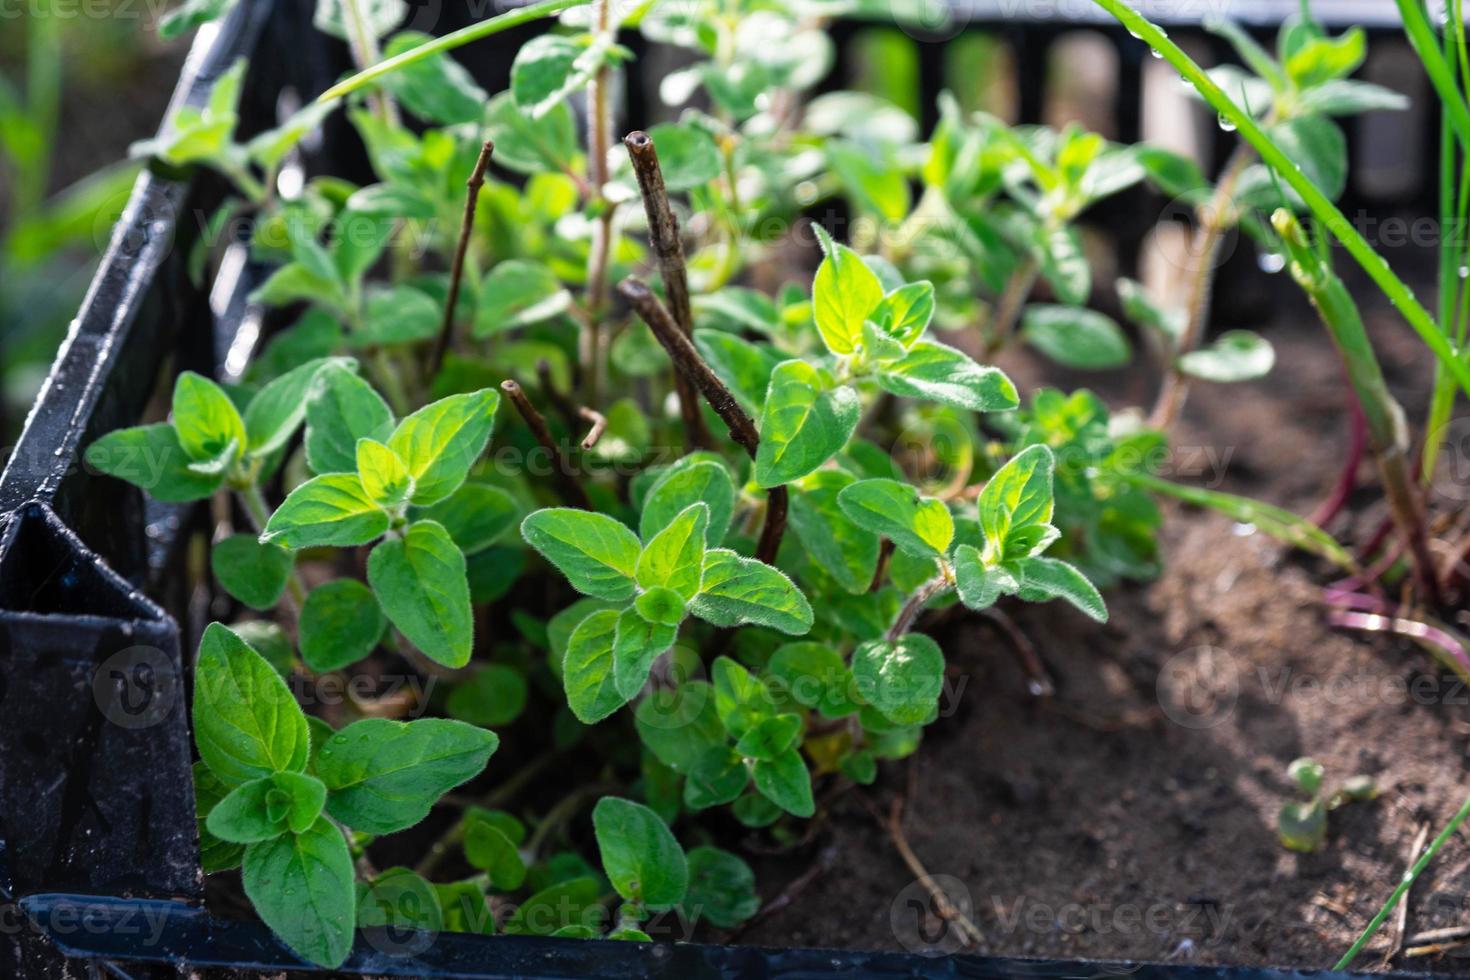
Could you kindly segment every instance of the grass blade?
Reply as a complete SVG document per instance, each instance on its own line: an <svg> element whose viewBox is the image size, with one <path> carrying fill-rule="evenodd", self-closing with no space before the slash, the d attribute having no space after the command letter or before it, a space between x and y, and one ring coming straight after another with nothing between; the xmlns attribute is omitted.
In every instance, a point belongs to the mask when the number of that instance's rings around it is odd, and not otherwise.
<svg viewBox="0 0 1470 980"><path fill-rule="evenodd" d="M1434 29L1429 22L1420 0L1397 0L1405 31L1441 101L1445 117L1453 128L1461 145L1470 151L1470 108L1458 86L1454 72L1441 53Z"/></svg>
<svg viewBox="0 0 1470 980"><path fill-rule="evenodd" d="M522 8L504 13L458 30L376 64L331 87L318 97L317 102L330 102L363 88L375 80L428 57L536 20L554 15L563 11L588 4L591 0L544 0Z"/></svg>

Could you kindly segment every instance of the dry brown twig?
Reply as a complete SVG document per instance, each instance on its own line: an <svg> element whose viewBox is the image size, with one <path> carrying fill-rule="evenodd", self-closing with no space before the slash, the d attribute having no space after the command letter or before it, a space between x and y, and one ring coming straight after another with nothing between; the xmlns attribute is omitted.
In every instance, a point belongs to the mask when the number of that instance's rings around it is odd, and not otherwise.
<svg viewBox="0 0 1470 980"><path fill-rule="evenodd" d="M514 380L502 381L501 387L518 411L538 442L548 453L565 498L574 506L586 510L594 509L585 489L575 476L575 472L558 445L544 418L527 397L523 388Z"/></svg>
<svg viewBox="0 0 1470 980"><path fill-rule="evenodd" d="M485 139L475 166L466 184L467 193L456 250L452 262L448 292L441 327L430 360L428 375L430 382L441 368L445 357L453 342L454 320L468 247L471 240L479 196L494 149L493 140Z"/></svg>

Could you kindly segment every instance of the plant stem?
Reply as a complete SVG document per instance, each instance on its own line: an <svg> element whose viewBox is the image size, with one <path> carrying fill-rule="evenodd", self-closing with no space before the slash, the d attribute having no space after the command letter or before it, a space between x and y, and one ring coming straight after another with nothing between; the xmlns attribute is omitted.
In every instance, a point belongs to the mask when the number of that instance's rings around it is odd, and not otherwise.
<svg viewBox="0 0 1470 980"><path fill-rule="evenodd" d="M1431 315L1418 301L1412 292L1348 219L1265 132L1251 114L1240 108L1199 66L1162 31L1121 0L1093 0L1134 35L1144 41L1196 88L1207 103L1237 130L1243 139L1250 143L1270 167L1299 194L1314 216L1340 241L1467 393L1470 393L1470 366L1460 359L1450 342L1440 331Z"/></svg>
<svg viewBox="0 0 1470 980"><path fill-rule="evenodd" d="M732 439L744 449L752 460L757 458L759 435L754 422L723 383L708 366L690 340L677 325L669 311L642 281L630 276L619 283L618 290L645 322L668 353L678 373L689 379L725 424ZM774 564L785 528L789 499L787 488L783 485L769 488L765 521L755 556L767 564Z"/></svg>
<svg viewBox="0 0 1470 980"><path fill-rule="evenodd" d="M1333 967L1334 972L1347 969L1380 927L1397 903L1408 891L1444 845L1470 815L1470 798L1467 798L1458 811L1401 880L1382 907L1350 948Z"/></svg>
<svg viewBox="0 0 1470 980"><path fill-rule="evenodd" d="M1190 271L1186 326L1171 353L1171 362L1150 416L1150 426L1161 431L1169 430L1178 417L1188 393L1188 377L1179 369L1178 358L1194 349L1202 338L1209 313L1215 275L1218 269L1219 254L1225 231L1235 224L1234 193L1238 180L1253 157L1249 144L1239 143L1234 150L1209 201L1195 210L1198 223L1190 251L1194 263Z"/></svg>
<svg viewBox="0 0 1470 980"><path fill-rule="evenodd" d="M923 585L912 594L901 609L897 618L887 634L888 641L895 641L908 632L927 603L951 587L952 579L947 569L942 567L940 574Z"/></svg>
<svg viewBox="0 0 1470 980"><path fill-rule="evenodd" d="M595 72L589 84L588 131L588 165L591 202L601 208L594 226L588 264L586 299L589 321L583 331L580 358L583 374L583 402L595 408L600 404L602 383L603 337L603 320L606 314L608 287L608 267L612 244L615 205L606 199L604 191L609 178L608 158L611 142L610 66L604 61ZM608 39L611 33L610 6L613 0L593 0L592 21L599 39Z"/></svg>
<svg viewBox="0 0 1470 980"><path fill-rule="evenodd" d="M608 423L605 416L593 409L585 407L579 407L577 411L580 417L590 424L590 428L580 445L583 450L590 450L594 448L605 431Z"/></svg>
<svg viewBox="0 0 1470 980"><path fill-rule="evenodd" d="M1407 463L1409 440L1401 408L1390 393L1356 305L1345 285L1319 253L1312 248L1299 222L1291 212L1279 208L1272 221L1291 259L1293 276L1310 297L1344 361L1349 381L1361 407L1393 519L1411 555L1423 601L1438 606L1439 591L1434 562L1429 550L1421 503Z"/></svg>
<svg viewBox="0 0 1470 980"><path fill-rule="evenodd" d="M643 200L651 241L659 261L665 295L674 320L686 336L692 336L692 312L685 259L678 223L670 205L654 142L644 131L636 131L627 135L623 141L629 152ZM684 429L686 452L710 446L710 438L699 409L694 389L688 378L676 371L676 386Z"/></svg>
<svg viewBox="0 0 1470 980"><path fill-rule="evenodd" d="M349 46L359 69L368 69L382 60L377 37L369 27L361 6L361 0L340 0L340 8L349 39ZM370 94L368 100L374 111L383 121L396 125L399 121L396 105L386 93L378 91Z"/></svg>
<svg viewBox="0 0 1470 980"><path fill-rule="evenodd" d="M1015 269L1008 280L989 323L981 356L982 360L987 360L1006 347L1011 339L1026 302L1034 288L1039 272L1039 266L1035 259L1028 255Z"/></svg>
<svg viewBox="0 0 1470 980"><path fill-rule="evenodd" d="M454 319L460 292L465 260L472 235L479 194L485 180L485 175L494 151L493 140L485 139L475 166L466 183L467 192L456 250L452 262L448 293L441 328L431 355L428 377L431 381L441 368L446 354L453 343Z"/></svg>
<svg viewBox="0 0 1470 980"><path fill-rule="evenodd" d="M1460 144L1470 152L1470 109L1456 82L1456 76L1441 52L1434 31L1424 11L1422 0L1397 0L1405 33L1419 57L1428 76L1440 99L1442 112L1452 127Z"/></svg>
<svg viewBox="0 0 1470 980"><path fill-rule="evenodd" d="M237 490L237 495L257 535L263 532L269 518L269 507L259 487L252 483L247 487ZM306 592L293 559L292 569L287 581L288 591L298 611L305 602Z"/></svg>
<svg viewBox="0 0 1470 980"><path fill-rule="evenodd" d="M520 385L515 380L504 380L500 386L510 399L538 442L547 452L562 487L564 497L574 506L584 510L592 510L593 506L585 489L576 477L575 472L559 447L544 418L531 402Z"/></svg>

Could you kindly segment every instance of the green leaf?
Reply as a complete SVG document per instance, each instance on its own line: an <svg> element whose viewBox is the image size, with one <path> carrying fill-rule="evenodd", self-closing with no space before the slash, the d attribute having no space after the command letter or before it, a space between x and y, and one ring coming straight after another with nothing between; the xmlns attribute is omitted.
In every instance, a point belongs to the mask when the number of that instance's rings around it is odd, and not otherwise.
<svg viewBox="0 0 1470 980"><path fill-rule="evenodd" d="M464 557L442 525L422 519L410 525L402 538L388 538L375 547L368 557L367 578L388 620L412 643L428 657L447 667L458 668L469 662L473 643L473 618Z"/></svg>
<svg viewBox="0 0 1470 980"><path fill-rule="evenodd" d="M1021 577L1020 597L1027 601L1043 601L1061 597L1098 622L1106 622L1108 618L1106 606L1101 596L1089 580L1073 566L1062 560L1040 557L1027 557L1015 562Z"/></svg>
<svg viewBox="0 0 1470 980"><path fill-rule="evenodd" d="M374 287L369 289L365 305L366 309L359 328L348 335L348 342L356 348L386 347L419 343L434 337L441 328L441 304L424 291L402 284L388 288Z"/></svg>
<svg viewBox="0 0 1470 980"><path fill-rule="evenodd" d="M327 813L353 829L379 835L406 829L422 820L442 794L478 775L500 743L494 732L458 721L434 718L403 722L374 718L355 722L330 737L319 752L318 774L329 790Z"/></svg>
<svg viewBox="0 0 1470 980"><path fill-rule="evenodd" d="M570 166L578 153L577 130L572 112L566 104L556 105L538 119L518 108L512 92L507 91L494 96L487 107L485 119L486 135L496 143L495 162L519 173L532 174L548 171L558 171Z"/></svg>
<svg viewBox="0 0 1470 980"><path fill-rule="evenodd" d="M517 53L511 68L511 91L518 106L532 117L540 116L585 85L603 59L603 50L590 46L586 34L575 38L552 34L542 34L523 44Z"/></svg>
<svg viewBox="0 0 1470 980"><path fill-rule="evenodd" d="M1301 172L1328 198L1334 200L1341 196L1346 186L1348 166L1346 137L1338 125L1324 116L1302 116L1278 123L1267 130L1281 151L1297 164Z"/></svg>
<svg viewBox="0 0 1470 980"><path fill-rule="evenodd" d="M701 592L691 603L691 612L713 625L724 627L753 623L793 635L806 634L813 622L812 609L806 598L784 573L757 560L744 558L727 549L712 549L706 552Z"/></svg>
<svg viewBox="0 0 1470 980"><path fill-rule="evenodd" d="M817 710L826 718L837 718L851 714L858 709L851 697L852 675L841 654L831 646L813 641L785 644L773 653L767 669L769 674L799 705Z"/></svg>
<svg viewBox="0 0 1470 980"><path fill-rule="evenodd" d="M404 503L413 492L414 482L404 463L395 452L382 443L370 438L363 438L358 440L356 456L357 469L364 491L381 507L394 508Z"/></svg>
<svg viewBox="0 0 1470 980"><path fill-rule="evenodd" d="M1290 802L1283 805L1278 813L1278 836L1283 846L1290 850L1302 853L1312 853L1320 849L1325 844L1327 832L1327 818L1326 809L1321 799L1307 802Z"/></svg>
<svg viewBox="0 0 1470 980"><path fill-rule="evenodd" d="M374 39L381 38L401 23L410 11L406 0L350 0L355 4L354 8L363 20L363 28L372 34ZM313 23L317 29L340 40L352 41L357 31L349 26L349 18L343 5L349 0L318 0Z"/></svg>
<svg viewBox="0 0 1470 980"><path fill-rule="evenodd" d="M1027 307L1023 315L1022 338L1051 359L1064 366L1087 370L1099 370L1120 367L1127 364L1131 358L1131 347L1117 323L1103 313L1079 307L1037 304Z"/></svg>
<svg viewBox="0 0 1470 980"><path fill-rule="evenodd" d="M685 459L660 475L644 498L639 527L639 536L646 540L666 528L685 508L696 502L702 502L709 508L705 528L705 541L712 546L718 546L728 531L734 510L736 491L729 471L723 463L712 459Z"/></svg>
<svg viewBox="0 0 1470 980"><path fill-rule="evenodd" d="M635 723L641 740L660 762L680 773L690 772L709 747L726 744L726 734L716 711L714 691L708 682L690 679L673 691L662 690L640 700L635 711Z"/></svg>
<svg viewBox="0 0 1470 980"><path fill-rule="evenodd" d="M884 291L877 277L854 251L834 242L821 226L814 226L824 252L824 258L816 273L813 285L813 313L818 330L828 350L837 355L850 355L856 351L862 339L862 326L884 298Z"/></svg>
<svg viewBox="0 0 1470 980"><path fill-rule="evenodd" d="M715 706L720 722L729 733L738 739L743 736L762 720L773 713L774 703L766 686L741 664L729 657L719 656L711 667L715 693Z"/></svg>
<svg viewBox="0 0 1470 980"><path fill-rule="evenodd" d="M815 809L809 772L798 750L792 748L771 760L759 760L754 763L753 774L756 787L761 794L784 810L798 817L809 818L814 814Z"/></svg>
<svg viewBox="0 0 1470 980"><path fill-rule="evenodd" d="M233 786L281 771L303 771L310 746L306 720L280 675L236 634L216 622L207 627L201 639L195 671L193 726L200 755L216 776Z"/></svg>
<svg viewBox="0 0 1470 980"><path fill-rule="evenodd" d="M840 509L857 525L893 541L896 547L917 557L942 557L947 554L954 535L954 520L943 500L922 497L914 487L894 480L875 479L856 482L842 489L837 498Z"/></svg>
<svg viewBox="0 0 1470 980"><path fill-rule="evenodd" d="M295 488L269 519L260 540L294 550L324 546L349 547L367 543L383 535L389 528L389 516L366 492L356 473L334 473L316 477Z"/></svg>
<svg viewBox="0 0 1470 980"><path fill-rule="evenodd" d="M996 602L1001 595L1015 594L1019 588L1019 582L1006 566L988 564L978 549L970 545L960 545L955 549L954 560L957 593L962 603L970 609L981 610L988 608Z"/></svg>
<svg viewBox="0 0 1470 980"><path fill-rule="evenodd" d="M1154 302L1142 285L1133 279L1121 278L1116 281L1116 288L1126 316L1131 322L1155 331L1173 345L1177 343L1185 328L1187 319L1182 308L1165 308Z"/></svg>
<svg viewBox="0 0 1470 980"><path fill-rule="evenodd" d="M1331 81L1315 86L1298 94L1297 104L1301 112L1333 116L1353 115L1374 111L1400 111L1408 109L1412 103L1407 97L1395 91L1370 83L1343 79Z"/></svg>
<svg viewBox="0 0 1470 980"><path fill-rule="evenodd" d="M219 386L195 372L185 371L178 376L173 393L172 406L173 421L180 445L191 458L197 461L212 460L234 446L233 458L238 458L246 443L245 424L233 403Z"/></svg>
<svg viewBox="0 0 1470 980"><path fill-rule="evenodd" d="M481 338L532 325L560 315L570 307L571 295L551 270L542 263L513 259L498 263L483 280L479 291L473 329L474 337Z"/></svg>
<svg viewBox="0 0 1470 980"><path fill-rule="evenodd" d="M421 930L427 932L439 932L445 929L444 913L437 889L425 879L408 868L396 867L386 869L368 882L360 883L357 888L357 926L362 927L391 927L390 937L397 939L403 935L397 930Z"/></svg>
<svg viewBox="0 0 1470 980"><path fill-rule="evenodd" d="M607 515L568 508L553 508L534 512L522 522L521 533L526 541L561 572L573 587L584 594L613 601L631 600L635 592L634 577L642 547L636 535L624 525Z"/></svg>
<svg viewBox="0 0 1470 980"><path fill-rule="evenodd" d="M613 675L613 654L616 631L620 616L618 611L603 608L585 617L574 629L568 642L562 665L562 676L569 706L576 717L585 724L594 724L610 715L629 700L618 692Z"/></svg>
<svg viewBox="0 0 1470 980"><path fill-rule="evenodd" d="M1275 362L1274 349L1268 341L1253 332L1245 330L1232 330L1223 334L1207 347L1185 353L1179 359L1179 368L1185 374L1208 381L1226 383L1254 380L1268 374Z"/></svg>
<svg viewBox="0 0 1470 980"><path fill-rule="evenodd" d="M520 512L520 506L512 496L497 487L481 483L467 482L446 499L428 508L416 509L412 512L414 519L430 519L444 526L462 552L468 556L485 549L496 543L515 524Z"/></svg>
<svg viewBox="0 0 1470 980"><path fill-rule="evenodd" d="M1040 230L1037 242L1041 274L1061 302L1073 306L1079 306L1086 302L1091 291L1091 270L1082 248L1079 234L1075 228L1066 226L1049 231Z"/></svg>
<svg viewBox="0 0 1470 980"><path fill-rule="evenodd" d="M755 876L749 866L735 854L710 846L700 846L687 851L689 884L680 910L690 923L703 919L721 930L733 928L754 916L761 906L755 887Z"/></svg>
<svg viewBox="0 0 1470 980"><path fill-rule="evenodd" d="M272 609L280 599L294 566L292 552L271 544L261 544L254 534L237 534L215 543L210 552L211 568L216 578L227 592L251 608L262 611Z"/></svg>
<svg viewBox="0 0 1470 980"><path fill-rule="evenodd" d="M924 723L933 712L943 686L944 658L937 644L930 637L917 633L907 633L895 640L870 641L859 646L852 655L852 673L861 696L893 723L899 725L916 725Z"/></svg>
<svg viewBox="0 0 1470 980"><path fill-rule="evenodd" d="M1367 52L1366 34L1361 27L1354 27L1339 37L1313 39L1289 56L1285 62L1286 73L1295 85L1303 89L1352 75L1364 62Z"/></svg>
<svg viewBox="0 0 1470 980"><path fill-rule="evenodd" d="M303 833L313 825L322 811L326 797L326 787L316 777L294 772L280 772L237 786L209 813L207 824L209 831L220 840L245 844L269 840L284 833Z"/></svg>
<svg viewBox="0 0 1470 980"><path fill-rule="evenodd" d="M374 650L382 638L387 622L371 589L356 579L340 578L320 585L309 593L302 607L299 624L299 642L302 659L314 672L323 673L342 669L363 659Z"/></svg>
<svg viewBox="0 0 1470 980"><path fill-rule="evenodd" d="M166 14L159 21L158 32L161 39L172 40L199 26L216 20L225 14L238 0L184 0L186 1Z"/></svg>
<svg viewBox="0 0 1470 980"><path fill-rule="evenodd" d="M667 190L675 192L686 191L709 182L720 175L722 168L721 156L713 138L701 128L687 124L664 123L653 127L647 132L654 142Z"/></svg>
<svg viewBox="0 0 1470 980"><path fill-rule="evenodd" d="M833 386L829 377L805 361L791 360L779 364L773 371L760 420L760 439L755 462L755 477L761 487L770 488L794 481L815 470L843 448L855 430L861 414L861 402L856 390L847 385Z"/></svg>
<svg viewBox="0 0 1470 980"><path fill-rule="evenodd" d="M480 668L466 680L455 685L445 702L446 711L451 717L487 728L499 727L511 724L524 710L528 694L526 678L522 671L505 664L492 663Z"/></svg>
<svg viewBox="0 0 1470 980"><path fill-rule="evenodd" d="M343 963L351 949L356 915L353 862L344 836L324 817L319 817L307 831L247 845L243 861L242 879L245 893L266 925L298 954L317 964L333 968Z"/></svg>
<svg viewBox="0 0 1470 980"><path fill-rule="evenodd" d="M886 391L899 396L924 399L964 410L986 412L1010 410L1020 404L1015 386L998 368L982 366L957 349L933 341L920 341L901 359L883 366L877 377L878 382Z"/></svg>
<svg viewBox="0 0 1470 980"><path fill-rule="evenodd" d="M706 529L709 521L709 507L701 501L689 505L643 547L636 566L635 577L638 585L644 589L663 587L671 589L687 601L699 593L702 579Z"/></svg>
<svg viewBox="0 0 1470 980"><path fill-rule="evenodd" d="M603 867L613 887L622 898L652 912L673 907L683 900L688 886L688 869L684 852L665 822L647 807L616 797L602 797L593 809L593 824Z"/></svg>
<svg viewBox="0 0 1470 980"><path fill-rule="evenodd" d="M932 320L935 304L933 284L926 280L907 284L887 294L872 313L871 319L887 334L897 340L906 348L918 341Z"/></svg>
<svg viewBox="0 0 1470 980"><path fill-rule="evenodd" d="M738 740L736 751L742 756L757 760L771 761L797 745L802 731L802 719L798 714L786 713L763 718L747 730Z"/></svg>
<svg viewBox="0 0 1470 980"><path fill-rule="evenodd" d="M320 371L329 365L341 370L350 370L354 365L352 361L342 358L326 358L302 364L271 381L252 398L245 411L244 422L248 437L249 455L261 458L280 449L290 439L305 417L308 396Z"/></svg>
<svg viewBox="0 0 1470 980"><path fill-rule="evenodd" d="M867 591L874 577L880 548L879 536L855 523L844 514L838 502L839 492L856 481L850 474L834 469L822 469L804 479L800 492L791 494L788 515L792 529L812 560L849 592L859 594Z"/></svg>
<svg viewBox="0 0 1470 980"><path fill-rule="evenodd" d="M654 661L673 644L677 634L677 626L647 621L634 607L623 611L617 621L612 654L614 686L624 702L630 700L643 688Z"/></svg>
<svg viewBox="0 0 1470 980"><path fill-rule="evenodd" d="M491 885L500 891L513 891L524 885L527 869L515 842L506 835L504 827L479 815L485 811L472 811L465 816L464 850L467 861L474 867L489 874Z"/></svg>
<svg viewBox="0 0 1470 980"><path fill-rule="evenodd" d="M711 329L699 329L694 332L695 344L701 355L744 408L753 415L759 414L764 403L772 373L781 361L780 357L766 348L752 343L733 334Z"/></svg>
<svg viewBox="0 0 1470 980"><path fill-rule="evenodd" d="M306 400L305 418L307 425L305 444L308 465L318 474L356 472L356 442L361 438L386 439L393 426L393 415L386 403L370 384L339 361L324 366L316 375Z"/></svg>
<svg viewBox="0 0 1470 980"><path fill-rule="evenodd" d="M488 96L476 83L468 71L446 53L440 53L403 67L398 71L383 77L382 84L410 111L428 121L447 126L479 122ZM393 36L384 48L383 57L390 58L411 50L431 40L430 35L415 31L403 31Z"/></svg>
<svg viewBox="0 0 1470 980"><path fill-rule="evenodd" d="M987 548L987 557L1002 555L1010 530L1050 522L1053 512L1052 477L1055 458L1046 446L1032 445L1017 454L992 476L982 491L977 504L979 517Z"/></svg>
<svg viewBox="0 0 1470 980"><path fill-rule="evenodd" d="M683 789L683 802L690 810L699 810L730 803L739 797L750 780L750 773L741 754L727 745L720 744L708 747L698 758L687 775Z"/></svg>
<svg viewBox="0 0 1470 980"><path fill-rule="evenodd" d="M503 929L508 934L550 935L565 926L574 925L590 928L589 921L605 921L605 912L600 903L602 887L595 877L585 876L559 882L537 891L519 905Z"/></svg>
<svg viewBox="0 0 1470 980"><path fill-rule="evenodd" d="M86 464L96 471L121 479L146 491L155 500L166 503L180 503L208 498L221 486L225 475L222 471L200 472L190 467L191 460L181 444L174 426L166 423L114 430L87 446L84 457Z"/></svg>
<svg viewBox="0 0 1470 980"><path fill-rule="evenodd" d="M465 481L471 467L484 451L492 431L500 396L491 388L470 393L452 395L429 404L403 419L387 440L387 444L403 461L415 483L411 501L418 506L428 506L447 498Z"/></svg>
<svg viewBox="0 0 1470 980"><path fill-rule="evenodd" d="M687 600L677 592L667 587L655 586L639 595L635 600L634 607L640 616L652 623L676 627L682 622L686 611Z"/></svg>

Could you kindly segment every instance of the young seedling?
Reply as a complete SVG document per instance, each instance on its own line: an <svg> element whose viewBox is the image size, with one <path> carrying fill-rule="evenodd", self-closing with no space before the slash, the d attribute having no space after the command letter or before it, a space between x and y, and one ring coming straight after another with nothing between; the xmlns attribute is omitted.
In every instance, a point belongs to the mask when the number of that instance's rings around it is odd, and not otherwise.
<svg viewBox="0 0 1470 980"><path fill-rule="evenodd" d="M1325 793L1323 784L1325 773L1323 766L1312 759L1303 757L1293 761L1287 769L1287 775L1306 799L1283 804L1278 815L1278 835L1283 846L1297 852L1310 853L1320 850L1325 843L1328 829L1328 813L1350 802L1370 800L1377 796L1377 789L1371 777L1361 775L1348 778L1336 791Z"/></svg>

